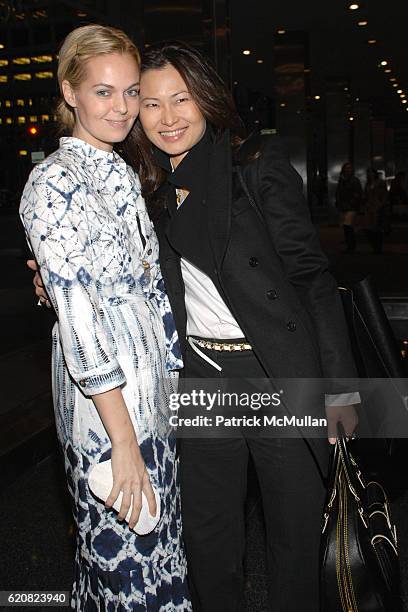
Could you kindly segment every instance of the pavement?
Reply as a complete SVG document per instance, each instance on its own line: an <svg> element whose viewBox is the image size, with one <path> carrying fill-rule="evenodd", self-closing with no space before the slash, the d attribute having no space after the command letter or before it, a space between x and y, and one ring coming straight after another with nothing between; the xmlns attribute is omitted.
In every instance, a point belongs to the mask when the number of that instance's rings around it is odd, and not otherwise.
<svg viewBox="0 0 408 612"><path fill-rule="evenodd" d="M37 307L32 287L32 273L26 268L21 237L16 241L13 237L16 227L15 213L0 218L0 258L2 274L2 287L0 291L0 311L2 323L0 339L0 368L2 379L2 400L0 404L0 470L2 482L0 497L0 590L22 589L55 590L69 590L72 579L74 534L61 459L56 442L53 420L50 386L50 332L55 316L46 309ZM356 252L351 254L341 252L344 248L340 228L327 226L319 228L322 245L329 258L331 269L339 284L348 286L370 274L373 278L382 297L408 299L408 225L397 225L386 239L382 256L373 255L361 234ZM263 520L259 490L253 473L246 508L248 536L246 560L247 612L267 612L266 595L266 574ZM393 501L393 515L398 527L404 600L408 607L408 492L400 491Z"/></svg>

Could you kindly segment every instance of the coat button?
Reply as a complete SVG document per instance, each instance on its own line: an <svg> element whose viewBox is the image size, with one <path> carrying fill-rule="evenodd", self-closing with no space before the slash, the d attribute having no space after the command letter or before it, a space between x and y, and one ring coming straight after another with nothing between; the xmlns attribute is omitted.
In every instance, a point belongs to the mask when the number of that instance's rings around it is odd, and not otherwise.
<svg viewBox="0 0 408 612"><path fill-rule="evenodd" d="M296 323L292 321L289 321L287 324L287 329L292 332L296 330Z"/></svg>
<svg viewBox="0 0 408 612"><path fill-rule="evenodd" d="M255 257L251 257L249 260L249 264L251 267L255 267L259 264L259 260Z"/></svg>
<svg viewBox="0 0 408 612"><path fill-rule="evenodd" d="M87 384L85 379L83 379L79 381L79 383L81 387L85 387L86 385Z"/></svg>
<svg viewBox="0 0 408 612"><path fill-rule="evenodd" d="M275 289L271 289L266 292L266 294L268 299L273 300L277 299L278 295L277 291Z"/></svg>

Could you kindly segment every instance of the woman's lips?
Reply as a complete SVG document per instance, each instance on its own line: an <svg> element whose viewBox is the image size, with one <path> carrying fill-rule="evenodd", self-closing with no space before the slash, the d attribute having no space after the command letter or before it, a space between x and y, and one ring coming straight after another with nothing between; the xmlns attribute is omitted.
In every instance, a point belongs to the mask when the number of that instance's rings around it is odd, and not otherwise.
<svg viewBox="0 0 408 612"><path fill-rule="evenodd" d="M107 120L108 123L113 127L122 127L126 126L129 120L130 119L125 119L127 120L119 120L121 121L113 120Z"/></svg>
<svg viewBox="0 0 408 612"><path fill-rule="evenodd" d="M160 131L160 135L162 139L168 142L175 142L179 140L184 134L187 128L188 127L183 127L185 128L181 128L174 130Z"/></svg>

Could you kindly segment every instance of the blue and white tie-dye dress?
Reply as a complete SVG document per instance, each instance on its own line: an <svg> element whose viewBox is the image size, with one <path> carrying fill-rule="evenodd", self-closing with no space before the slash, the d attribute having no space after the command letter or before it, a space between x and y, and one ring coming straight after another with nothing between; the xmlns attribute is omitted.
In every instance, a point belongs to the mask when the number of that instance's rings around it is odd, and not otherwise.
<svg viewBox="0 0 408 612"><path fill-rule="evenodd" d="M186 564L181 538L180 506L174 436L170 432L168 415L169 397L177 382L175 371L182 366L178 340L158 261L158 242L141 196L139 178L116 153L102 151L76 138L61 138L59 149L34 168L25 187L20 207L21 217L41 272L43 281L58 318L53 331L53 390L57 431L64 452L68 486L73 499L78 536L75 579L72 595L72 608L79 612L140 610L177 612L191 609L186 583ZM153 533L139 537L91 494L87 482L90 469L97 463L110 457L110 440L90 396L119 386L122 390L152 484L158 489L161 499L161 520Z"/></svg>

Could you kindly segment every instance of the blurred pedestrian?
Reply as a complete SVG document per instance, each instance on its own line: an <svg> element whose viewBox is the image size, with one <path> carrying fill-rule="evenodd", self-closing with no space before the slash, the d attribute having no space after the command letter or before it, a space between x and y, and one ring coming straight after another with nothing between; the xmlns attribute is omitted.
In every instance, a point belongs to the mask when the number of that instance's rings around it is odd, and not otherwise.
<svg viewBox="0 0 408 612"><path fill-rule="evenodd" d="M364 222L364 231L367 239L375 254L381 254L383 246L383 236L386 228L387 206L389 201L386 183L381 177L379 172L371 168L367 168L367 179L364 194L365 211Z"/></svg>
<svg viewBox="0 0 408 612"><path fill-rule="evenodd" d="M355 251L356 245L355 229L354 228L356 215L360 212L362 203L362 189L360 181L355 175L353 165L347 161L342 167L336 191L336 206L341 213L344 236L347 252Z"/></svg>

